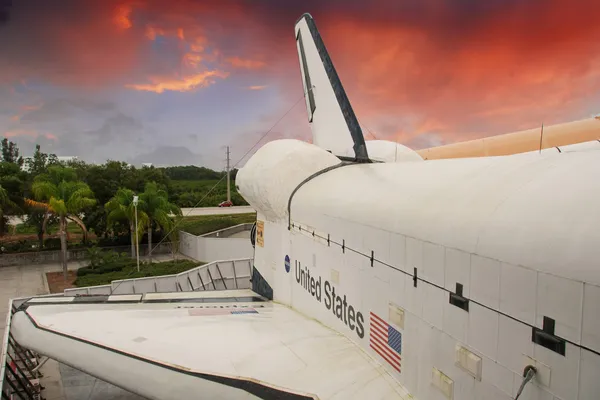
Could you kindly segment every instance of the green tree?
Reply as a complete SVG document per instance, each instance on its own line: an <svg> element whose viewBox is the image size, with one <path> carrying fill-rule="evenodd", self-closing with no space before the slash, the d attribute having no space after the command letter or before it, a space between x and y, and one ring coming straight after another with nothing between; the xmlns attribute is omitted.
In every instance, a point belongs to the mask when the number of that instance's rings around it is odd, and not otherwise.
<svg viewBox="0 0 600 400"><path fill-rule="evenodd" d="M112 198L104 205L107 212L107 222L108 226L113 228L120 223L125 223L128 225L131 239L131 256L135 258L135 248L140 245L135 239L136 232L135 227L136 212L134 204L134 198L135 194L132 190L125 188L120 188ZM144 201L140 199L138 203L137 216L138 223L137 226L138 240L143 234L144 230L148 223L148 217L144 210L145 208Z"/></svg>
<svg viewBox="0 0 600 400"><path fill-rule="evenodd" d="M139 196L143 202L143 208L148 218L148 255L151 260L153 229L155 225L165 231L169 231L173 226L173 221L171 215L178 216L182 215L181 209L176 205L168 201L168 193L164 190L160 189L156 182L147 182L144 192Z"/></svg>
<svg viewBox="0 0 600 400"><path fill-rule="evenodd" d="M6 232L7 223L7 219L6 215L12 210L16 209L17 206L10 198L8 191L1 186L0 187L0 237Z"/></svg>
<svg viewBox="0 0 600 400"><path fill-rule="evenodd" d="M29 174L33 177L35 177L46 172L47 172L47 167L54 165L59 165L58 157L54 154L50 154L42 152L40 144L36 144L36 148L32 157L27 159L26 163Z"/></svg>
<svg viewBox="0 0 600 400"><path fill-rule="evenodd" d="M28 226L36 228L39 244L39 249L44 248L44 236L46 233L49 226L58 224L58 220L57 216L50 212L44 204L38 206L35 202L28 201L28 213L24 223Z"/></svg>
<svg viewBox="0 0 600 400"><path fill-rule="evenodd" d="M2 161L16 164L22 167L23 163L23 158L19 156L19 150L15 142L10 141L5 137L1 142Z"/></svg>
<svg viewBox="0 0 600 400"><path fill-rule="evenodd" d="M83 229L85 239L87 231L85 226L78 216L82 212L96 203L93 193L87 184L78 180L76 173L73 169L60 166L51 166L45 174L38 175L35 179L32 186L32 191L36 199L46 203L48 211L57 216L59 221L59 232L61 243L61 247L63 271L65 279L67 278L67 219L71 220L75 222Z"/></svg>
<svg viewBox="0 0 600 400"><path fill-rule="evenodd" d="M13 215L21 215L22 213L24 182L25 173L20 168L17 164L9 162L0 162L0 186L3 190L0 218L0 236L7 232L8 222L8 216Z"/></svg>

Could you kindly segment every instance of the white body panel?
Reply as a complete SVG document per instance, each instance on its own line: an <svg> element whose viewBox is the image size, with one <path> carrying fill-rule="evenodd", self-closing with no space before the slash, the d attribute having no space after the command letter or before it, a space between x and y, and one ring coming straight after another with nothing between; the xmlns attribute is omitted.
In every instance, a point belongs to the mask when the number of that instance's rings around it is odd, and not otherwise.
<svg viewBox="0 0 600 400"><path fill-rule="evenodd" d="M269 302L221 302L217 299L207 303L172 303L33 305L13 316L12 332L22 345L150 399L173 400L196 398L206 399L303 398L334 399L364 399L372 395L384 399L403 399L408 397L400 385L371 358L349 340L313 320L283 306ZM184 294L183 299L204 298L211 296L224 299L252 295L248 290ZM182 293L144 295L144 302L182 299ZM255 310L257 313L234 315L212 315L211 311L235 310ZM281 389L283 397L268 397L268 388ZM262 386L260 390L249 388L248 382Z"/></svg>
<svg viewBox="0 0 600 400"><path fill-rule="evenodd" d="M255 266L273 287L274 299L335 329L370 352L416 399L513 399L522 381L523 367L536 362L540 373L519 399L592 399L600 390L600 360L600 326L591 315L600 309L600 229L600 184L600 151L593 145L582 145L564 153L526 154L503 157L386 164L345 165L314 177L297 190L291 202L291 231L286 218L264 223L264 247L256 246ZM401 373L370 348L369 316L372 311L402 332ZM532 327L542 328L544 316L555 320L555 335L566 340L564 356L532 342ZM363 336L349 326L345 307L341 319L328 307L333 291L363 316ZM450 293L456 293L456 283L463 284L463 296L470 301L468 312L449 303ZM309 291L297 281L297 263L321 286ZM451 398L432 382L437 370L452 381ZM474 361L475 372L457 366L458 346ZM251 194L246 198L257 209L259 221L266 218ZM257 152L257 163L270 152ZM402 326L394 323L399 313L403 315ZM290 256L290 271L286 271L284 259ZM415 289L413 275L416 267L418 281Z"/></svg>

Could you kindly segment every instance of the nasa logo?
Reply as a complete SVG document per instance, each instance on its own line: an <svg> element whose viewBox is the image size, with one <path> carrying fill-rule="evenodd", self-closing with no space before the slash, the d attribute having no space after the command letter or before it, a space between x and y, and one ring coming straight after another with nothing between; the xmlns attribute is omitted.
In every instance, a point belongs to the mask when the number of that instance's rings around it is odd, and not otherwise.
<svg viewBox="0 0 600 400"><path fill-rule="evenodd" d="M290 271L290 259L288 255L286 255L285 258L285 269L288 274Z"/></svg>

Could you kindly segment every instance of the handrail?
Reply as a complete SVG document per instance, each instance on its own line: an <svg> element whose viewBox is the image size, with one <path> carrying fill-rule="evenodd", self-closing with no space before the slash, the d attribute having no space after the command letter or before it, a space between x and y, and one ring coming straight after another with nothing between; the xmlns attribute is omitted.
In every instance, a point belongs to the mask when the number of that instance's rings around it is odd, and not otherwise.
<svg viewBox="0 0 600 400"><path fill-rule="evenodd" d="M241 263L248 262L249 273L251 273L252 262L253 258L243 258L239 259L223 260L214 261L210 263L200 265L189 270L176 274L117 280L112 281L111 284L87 287L64 289L64 296L101 294L124 294L123 291L131 286L133 290L127 290L126 293L141 293L145 291L136 291L136 284L143 284L147 282L154 282L153 286L154 290L145 292L161 292L158 287L158 282L173 284L174 291L178 282L181 287L190 287L194 291L194 285L190 285L188 281L193 274L197 274L193 278L195 281L197 276L202 270L210 271L209 268L227 263L233 263L234 273L232 277L226 278L221 273L221 278L215 280L225 282L225 279L233 279L237 283L238 278L250 278L250 275L246 276L242 275L238 276L235 270L236 263ZM198 288L204 285L200 276ZM182 282L187 283L183 286Z"/></svg>
<svg viewBox="0 0 600 400"><path fill-rule="evenodd" d="M13 315L17 310L15 305L15 301L29 299L27 298L9 299L9 311L6 317L6 326L2 341L2 351L0 354L0 394L3 399L11 399L13 394L18 394L19 398L33 399L38 398L38 394L41 389L38 378L42 376L39 369L43 364L39 363L38 356L32 353L31 351L21 347L12 337L10 333L10 327Z"/></svg>

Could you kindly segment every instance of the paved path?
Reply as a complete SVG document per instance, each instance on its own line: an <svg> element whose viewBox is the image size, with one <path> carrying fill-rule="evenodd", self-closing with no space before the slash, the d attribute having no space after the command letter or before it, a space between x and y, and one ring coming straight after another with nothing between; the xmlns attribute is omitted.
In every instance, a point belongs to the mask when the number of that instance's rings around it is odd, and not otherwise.
<svg viewBox="0 0 600 400"><path fill-rule="evenodd" d="M40 370L43 374L42 383L45 387L42 395L48 400L143 400L142 398L81 372L65 366L53 360L49 360ZM47 294L48 290L44 277L46 272L62 271L62 267L58 264L42 264L36 265L5 267L0 267L0 339L4 334L9 299L13 298ZM69 269L77 269L87 263L85 262L69 261ZM171 259L170 255L159 255L160 259L166 258Z"/></svg>
<svg viewBox="0 0 600 400"><path fill-rule="evenodd" d="M9 310L9 300L13 298L46 294L48 293L46 285L44 281L44 274L47 272L62 271L61 266L57 264L43 264L32 266L20 266L4 267L0 268L0 333L3 337L6 326L6 317ZM44 391L44 397L48 400L65 400L61 383L57 362L50 360L44 366L41 370L44 375L42 383L46 388ZM78 264L73 263L72 268L78 268Z"/></svg>

